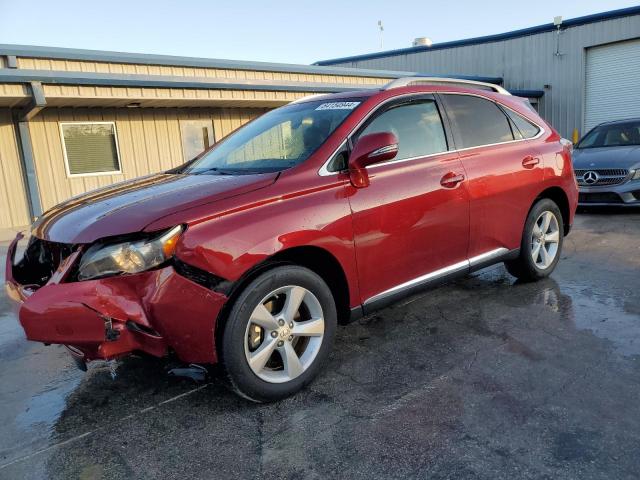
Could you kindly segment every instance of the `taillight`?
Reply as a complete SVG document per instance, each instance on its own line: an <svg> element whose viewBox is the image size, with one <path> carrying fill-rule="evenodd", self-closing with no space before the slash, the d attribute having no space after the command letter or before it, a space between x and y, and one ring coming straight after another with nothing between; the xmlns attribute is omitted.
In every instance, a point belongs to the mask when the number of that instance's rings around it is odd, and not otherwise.
<svg viewBox="0 0 640 480"><path fill-rule="evenodd" d="M560 142L563 146L565 148L571 153L573 152L573 142L565 138L561 138L560 141Z"/></svg>

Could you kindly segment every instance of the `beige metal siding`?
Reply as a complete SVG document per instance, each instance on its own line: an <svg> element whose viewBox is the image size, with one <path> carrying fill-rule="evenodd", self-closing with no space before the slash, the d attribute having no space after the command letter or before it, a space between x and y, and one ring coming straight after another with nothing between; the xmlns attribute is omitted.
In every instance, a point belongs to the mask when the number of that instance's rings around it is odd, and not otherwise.
<svg viewBox="0 0 640 480"><path fill-rule="evenodd" d="M0 229L28 225L30 221L24 182L21 167L15 129L10 110L0 108Z"/></svg>
<svg viewBox="0 0 640 480"><path fill-rule="evenodd" d="M91 72L122 74L153 75L163 75L193 78L197 77L248 80L273 80L299 82L317 82L362 85L379 84L387 83L390 79L349 75L308 74L289 72L275 72L233 69L201 68L194 67L149 65L71 60L39 58L31 58L17 57L18 68L43 70L62 71Z"/></svg>
<svg viewBox="0 0 640 480"><path fill-rule="evenodd" d="M68 198L115 182L169 169L183 163L181 136L179 121L185 119L211 119L214 127L214 136L217 141L248 121L263 113L267 109L46 109L29 123L42 204L44 210ZM75 121L115 121L122 174L87 176L69 178L66 173L59 123Z"/></svg>
<svg viewBox="0 0 640 480"><path fill-rule="evenodd" d="M189 89L179 88L119 87L56 85L48 84L43 86L48 106L61 107L72 105L89 107L96 106L113 107L124 106L133 102L139 102L145 107L157 107L161 106L182 107L195 106L199 107L212 106L239 107L274 107L283 105L310 94L309 92L266 91L256 90Z"/></svg>
<svg viewBox="0 0 640 480"><path fill-rule="evenodd" d="M25 85L19 84L0 83L0 107L14 107L19 105L17 104L25 103L30 96L28 89Z"/></svg>

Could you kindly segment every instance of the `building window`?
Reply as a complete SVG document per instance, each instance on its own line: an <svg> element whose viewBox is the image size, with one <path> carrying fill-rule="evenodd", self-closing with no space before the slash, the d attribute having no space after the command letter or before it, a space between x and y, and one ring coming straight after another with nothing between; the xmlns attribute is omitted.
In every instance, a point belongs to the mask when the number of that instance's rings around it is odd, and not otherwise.
<svg viewBox="0 0 640 480"><path fill-rule="evenodd" d="M115 122L74 122L72 123L60 123L60 127L67 172L69 176L112 174L121 173Z"/></svg>
<svg viewBox="0 0 640 480"><path fill-rule="evenodd" d="M183 153L183 157L185 161L191 160L210 147L214 142L213 128L211 120L181 120L180 124L182 140Z"/></svg>

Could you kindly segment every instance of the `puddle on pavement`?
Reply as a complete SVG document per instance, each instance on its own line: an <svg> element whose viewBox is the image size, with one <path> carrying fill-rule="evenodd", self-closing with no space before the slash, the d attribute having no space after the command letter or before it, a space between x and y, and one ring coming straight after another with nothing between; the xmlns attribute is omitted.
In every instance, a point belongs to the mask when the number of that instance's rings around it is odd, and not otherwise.
<svg viewBox="0 0 640 480"><path fill-rule="evenodd" d="M55 424L66 407L66 400L69 394L73 392L82 380L82 374L73 366L63 370L53 381L46 385L37 393L31 396L25 406L24 410L18 414L15 420L16 426L22 429L42 428L51 429Z"/></svg>
<svg viewBox="0 0 640 480"><path fill-rule="evenodd" d="M640 356L640 305L632 299L623 297L619 291L609 294L602 288L594 289L594 285L557 281L553 277L531 284L514 285L506 288L518 288L517 294L509 295L502 295L502 284L508 284L510 279L502 267L495 267L476 274L465 281L467 287L499 288L496 298L500 303L513 307L526 307L536 305L545 305L564 319L571 321L577 330L587 330L597 337L609 341L619 355L627 357Z"/></svg>
<svg viewBox="0 0 640 480"><path fill-rule="evenodd" d="M590 331L596 336L610 341L617 352L624 356L640 356L640 315L629 308L625 308L624 300L590 292L587 287L578 287L568 286L563 287L563 291L572 297L573 311L573 320L577 329Z"/></svg>

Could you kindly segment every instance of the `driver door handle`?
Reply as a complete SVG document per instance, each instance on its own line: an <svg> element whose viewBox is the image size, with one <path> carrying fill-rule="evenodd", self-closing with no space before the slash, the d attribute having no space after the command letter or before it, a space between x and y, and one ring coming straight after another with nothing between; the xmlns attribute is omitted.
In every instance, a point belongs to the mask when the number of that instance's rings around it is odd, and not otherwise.
<svg viewBox="0 0 640 480"><path fill-rule="evenodd" d="M449 172L441 178L440 184L445 188L454 188L460 183L465 180L465 175L454 172Z"/></svg>

